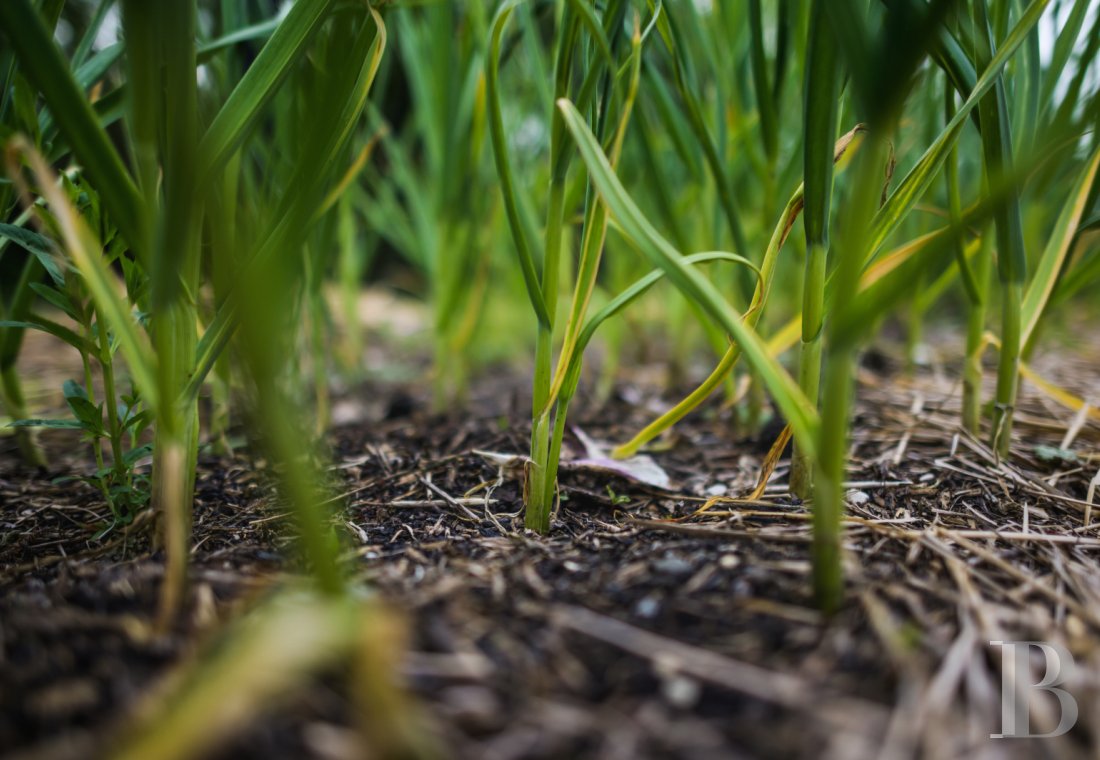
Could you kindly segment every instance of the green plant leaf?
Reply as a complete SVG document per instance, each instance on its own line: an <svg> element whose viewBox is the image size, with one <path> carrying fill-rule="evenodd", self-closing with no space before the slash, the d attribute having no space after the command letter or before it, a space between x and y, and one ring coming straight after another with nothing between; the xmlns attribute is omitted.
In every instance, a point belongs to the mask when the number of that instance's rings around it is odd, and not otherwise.
<svg viewBox="0 0 1100 760"><path fill-rule="evenodd" d="M14 421L8 424L8 427L20 428L21 427L33 427L55 429L69 429L84 430L84 424L78 420L66 419L24 419Z"/></svg>
<svg viewBox="0 0 1100 760"><path fill-rule="evenodd" d="M634 241L652 263L663 270L670 281L703 308L709 316L721 325L741 347L746 359L759 374L805 449L812 452L818 423L816 411L787 372L770 356L764 343L753 329L747 327L724 300L712 283L684 261L683 257L654 229L626 192L613 172L596 139L580 114L569 100L561 99L558 104L567 128L574 139L596 187L627 236Z"/></svg>
<svg viewBox="0 0 1100 760"><path fill-rule="evenodd" d="M1097 171L1100 166L1100 148L1096 148L1083 168L1059 214L1054 229L1050 232L1046 246L1025 294L1021 309L1023 327L1021 341L1024 346L1028 345L1053 293L1078 230L1096 181Z"/></svg>
<svg viewBox="0 0 1100 760"><path fill-rule="evenodd" d="M228 98L203 136L199 148L199 187L205 186L243 141L254 126L263 107L273 98L292 67L304 53L310 41L327 16L335 0L313 0L294 3Z"/></svg>
<svg viewBox="0 0 1100 760"><path fill-rule="evenodd" d="M101 438L104 434L102 419L102 409L98 406L93 404L85 398L74 397L65 399L75 418L80 422L83 429L92 436Z"/></svg>
<svg viewBox="0 0 1100 760"><path fill-rule="evenodd" d="M74 52L71 60L72 66L79 68L87 59L95 43L98 33L110 10L115 5L115 0L100 0L93 15L88 24Z"/></svg>
<svg viewBox="0 0 1100 760"><path fill-rule="evenodd" d="M74 319L78 319L77 310L65 292L57 288L49 286L43 283L33 282L29 284L30 290L49 303L63 312L68 316Z"/></svg>
<svg viewBox="0 0 1100 760"><path fill-rule="evenodd" d="M515 9L523 0L508 0L499 9L493 21L489 54L486 59L486 88L493 153L501 186L507 219L511 230L529 299L540 324L548 329L552 322L547 305L544 301L526 229L521 217L516 185L514 179L503 122L499 84L499 70L501 41L506 22Z"/></svg>
<svg viewBox="0 0 1100 760"><path fill-rule="evenodd" d="M55 258L55 248L49 239L42 235L13 224L0 223L0 235L9 239L37 258L51 278L57 284L61 286L64 282L64 274L59 264Z"/></svg>
<svg viewBox="0 0 1100 760"><path fill-rule="evenodd" d="M63 394L66 399L76 398L88 400L89 396L86 389L71 379L66 379L63 384Z"/></svg>
<svg viewBox="0 0 1100 760"><path fill-rule="evenodd" d="M279 17L271 19L241 28L217 38L198 45L196 52L196 56L199 63L204 63L212 58L222 51L241 43L269 37L279 26L283 19Z"/></svg>
<svg viewBox="0 0 1100 760"><path fill-rule="evenodd" d="M38 315L31 314L24 320L0 320L0 328L35 329L53 335L71 346L86 353L94 353L95 347L76 333L64 326Z"/></svg>
<svg viewBox="0 0 1100 760"><path fill-rule="evenodd" d="M124 455L123 460L127 467L131 468L135 466L139 460L152 454L153 448L149 443L129 450Z"/></svg>

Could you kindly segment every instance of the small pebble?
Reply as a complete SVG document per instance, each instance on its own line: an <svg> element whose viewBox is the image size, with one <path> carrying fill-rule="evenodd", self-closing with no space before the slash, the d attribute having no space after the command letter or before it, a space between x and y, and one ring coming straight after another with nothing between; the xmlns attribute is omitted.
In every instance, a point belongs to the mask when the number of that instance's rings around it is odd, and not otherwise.
<svg viewBox="0 0 1100 760"><path fill-rule="evenodd" d="M701 688L699 682L679 674L663 679L661 685L661 694L670 705L679 709L687 710L693 708L700 698Z"/></svg>
<svg viewBox="0 0 1100 760"><path fill-rule="evenodd" d="M651 567L653 571L660 574L678 577L688 575L692 573L694 569L692 564L680 557L672 555L663 557L652 562Z"/></svg>
<svg viewBox="0 0 1100 760"><path fill-rule="evenodd" d="M644 619L652 619L657 615L660 609L660 604L657 599L651 596L647 596L639 601L635 606L634 611L635 615Z"/></svg>

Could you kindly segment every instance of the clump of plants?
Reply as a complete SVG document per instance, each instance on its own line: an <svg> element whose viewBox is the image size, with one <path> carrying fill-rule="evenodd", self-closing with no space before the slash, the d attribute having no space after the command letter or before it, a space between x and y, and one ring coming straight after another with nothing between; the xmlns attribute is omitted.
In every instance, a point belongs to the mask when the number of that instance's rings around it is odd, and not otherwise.
<svg viewBox="0 0 1100 760"><path fill-rule="evenodd" d="M296 2L281 16L256 21L225 4L218 31L201 28L198 3L120 2L122 41L83 60L113 1L100 1L83 38L69 59L51 37L64 3L17 0L0 8L5 80L4 98L6 175L2 208L10 217L1 232L28 252L24 273L5 306L4 339L17 344L20 330L43 330L78 350L85 378L65 383L64 395L73 420L35 420L22 413L13 383L6 394L19 431L35 426L76 428L92 441L97 470L92 478L118 522L127 522L150 498L166 559L157 630L173 628L186 598L196 460L200 438L198 403L207 377L227 349L233 350L252 404L255 441L279 466L279 491L295 515L308 583L294 584L225 633L221 646L167 692L152 721L138 721L117 749L117 756L191 756L204 749L321 666L342 657L362 664L354 678L382 754L415 753L423 743L387 674L388 651L398 644L382 613L349 593L337 564L336 546L319 504L325 502L314 458L304 451L287 357L297 338L284 319L309 293L301 285L304 269L324 273L323 251L303 258L310 234L328 215L356 174L352 145L386 44L386 23L369 3ZM240 73L222 92L200 87L200 61L254 42L257 49L226 64ZM290 665L277 679L218 655L223 650L271 656ZM308 636L285 639L287 621L301 615L315 623ZM141 432L152 425L151 476L135 467L150 450ZM236 694L234 709L221 713L218 706L228 690ZM209 285L215 296L212 308L202 302ZM30 440L24 455L40 459ZM10 203L12 187L19 189L19 204ZM9 366L19 350L8 343Z"/></svg>
<svg viewBox="0 0 1100 760"><path fill-rule="evenodd" d="M258 21L227 7L214 30L200 29L194 9L159 9L123 2L122 41L98 51L92 44L112 4L100 3L67 60L49 39L62 4L40 8L23 0L4 5L2 18L10 46L1 114L9 139L3 246L23 251L23 269L1 322L6 404L27 461L43 461L28 429L44 426L78 428L93 445L94 483L118 522L128 522L150 497L160 515L170 559L166 610L182 589L202 387L210 381L222 436L232 381L225 350L259 304L247 301L249 283L272 281L308 326L317 431L327 418L325 279L335 277L352 293L367 250L383 240L418 266L435 309L437 404L460 403L466 355L486 299L493 246L513 249L535 325L531 444L524 487L527 527L545 533L557 502L557 475L570 404L581 382L584 355L598 328L655 290L675 289L666 310L674 330L698 335L717 354L714 370L694 391L613 453L632 457L723 386L743 432L778 414L795 439L789 486L818 514L818 583L827 607L838 599L838 534L852 362L910 282L922 283L908 321L915 332L933 300L957 291L967 314L963 425L1007 457L1021 362L1034 347L1048 308L1079 292L1097 271L1088 232L1096 204L1095 98L1090 98L1087 3L1067 4L1048 59L1038 56L1038 30L1049 3L989 7L984 3L749 3L743 7L631 2L500 3L397 12L401 73L411 84L413 117L397 127L365 99L382 61L381 26L348 2L294 3L284 17ZM63 388L72 419L43 421L26 414L15 363L27 329L47 331L79 351L85 372ZM999 355L995 396L981 398L982 353L994 345ZM1036 205L1036 196L1061 182L1071 192L1062 206ZM488 142L500 195L468 191L492 185L479 160ZM199 63L212 66L213 85L198 86ZM718 49L726 44L737 66L719 66ZM985 322L995 308L1001 317L992 338ZM151 452L151 479L134 467ZM117 127L125 131L125 152L111 136ZM922 124L917 151L908 124ZM253 166L275 166L262 183ZM507 225L495 225L497 197ZM943 95L915 97L917 86Z"/></svg>
<svg viewBox="0 0 1100 760"><path fill-rule="evenodd" d="M608 304L615 313L660 278L667 278L705 319L725 333L730 345L703 385L615 453L629 457L691 411L730 377L742 356L748 361L747 386L765 389L794 435L791 491L812 502L815 515L815 583L822 605L833 610L842 598L839 531L854 363L863 344L914 282L928 283L922 309L957 282L970 306L963 424L976 433L984 420L991 446L1008 457L1021 353L1067 274L1085 208L1095 205L1095 135L1089 126L1095 106L1080 100L1081 68L1065 102L1038 103L1054 92L1084 18L1083 4L1075 4L1048 71L1037 58L1037 27L1048 3L992 9L976 3L810 4L798 11L783 3L774 15L779 37L770 52L761 33L767 8L750 2L746 17L726 7L709 9L710 19L742 57L750 81L713 81L714 104L700 97L696 79L714 62L691 59L686 50L709 50L699 9L648 6L649 15L613 2L602 8L567 2L554 23L553 105L549 115L549 182L543 240L537 243L509 154L502 112L501 63L507 22L520 3L504 3L497 14L487 66L493 146L512 235L538 326L535 356L533 433L525 489L528 527L545 533L555 502L555 481L568 402L577 387L587 305L596 289L608 228L658 270ZM732 247L728 254L690 256L660 232L654 220L664 218L675 241L688 241L670 213L648 216L624 184L623 147L636 132L628 120L637 101L650 97L660 104L672 149L661 156L644 130L636 146L648 165L681 161L712 170L711 206L695 207L696 227L712 231L711 248ZM1071 178L1068 205L1046 209L1042 251L1030 252L1020 207L1040 166ZM1001 313L996 395L986 407L978 395L987 304L996 299ZM936 125L924 153L896 154L907 119ZM964 206L958 143L977 142L982 160L968 164L970 201ZM737 262L746 278L705 276L697 264L718 259ZM567 270L577 273L565 328L558 317L560 279ZM780 253L800 213L804 231L802 249L781 260ZM739 134L727 133L728 114L755 101ZM797 382L780 361L781 353L799 343ZM943 204L946 223L917 215L918 203ZM909 96L919 82L945 93L940 103ZM778 118L786 97L802 104L801 122ZM793 66L785 40L805 35ZM786 187L794 191L784 210L775 209L774 197ZM1032 106L1012 105L1006 79ZM1034 141L1038 118L1055 143ZM1013 131L1032 136L1024 148L1014 147ZM764 194L736 193L757 179ZM1078 262L1090 259L1091 245L1077 247ZM756 216L771 221L756 228L742 221ZM990 261L994 261L1000 288L992 290ZM794 75L801 77L800 93L785 84ZM627 54L631 14L636 32ZM791 313L787 327L767 335ZM780 148L792 156L781 168ZM1077 64L1091 66L1086 50Z"/></svg>

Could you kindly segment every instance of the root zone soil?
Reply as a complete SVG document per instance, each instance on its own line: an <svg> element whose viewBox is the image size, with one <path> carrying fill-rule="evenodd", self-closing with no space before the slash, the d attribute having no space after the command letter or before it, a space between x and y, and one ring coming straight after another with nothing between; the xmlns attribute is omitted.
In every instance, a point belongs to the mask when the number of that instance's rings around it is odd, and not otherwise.
<svg viewBox="0 0 1100 760"><path fill-rule="evenodd" d="M821 618L809 597L809 510L775 484L756 502L713 499L751 492L776 428L754 440L731 437L731 418L717 401L688 419L652 455L673 483L660 490L584 468L564 468L561 505L547 539L522 531L519 475L485 452L521 453L528 442L522 377L502 376L486 382L461 418L430 416L422 390L373 385L345 395L345 420L330 436L332 482L347 504L334 517L355 582L380 594L409 627L404 680L448 756L468 758L647 757L1096 757L1098 750L1100 591L1100 534L1083 520L1100 434L1095 417L1077 417L1028 387L1018 411L1017 446L1011 461L999 461L984 443L959 432L955 373L931 367L911 378L889 367L865 361L854 430L846 539L847 603L834 619ZM52 473L27 472L5 450L0 481L0 752L6 757L96 757L142 695L280 579L295 571L288 520L271 490L265 465L244 455L202 460L196 497L192 585L187 615L169 636L149 635L163 563L150 543L149 519L97 541L91 538L105 510L91 490L50 479L82 464L72 457ZM1081 719L1069 734L1053 739L991 740L1001 729L1001 650L989 641L1052 641L1071 651L1076 666L1064 686L1079 704ZM315 679L237 736L219 758L356 757L346 684L337 672ZM606 404L577 409L577 426L592 439L617 442L650 418L657 394L627 386ZM1061 383L1089 376L1087 360L1060 358L1045 368ZM1032 721L1036 731L1057 717L1057 703L1037 701ZM772 483L784 484L788 459L782 460Z"/></svg>

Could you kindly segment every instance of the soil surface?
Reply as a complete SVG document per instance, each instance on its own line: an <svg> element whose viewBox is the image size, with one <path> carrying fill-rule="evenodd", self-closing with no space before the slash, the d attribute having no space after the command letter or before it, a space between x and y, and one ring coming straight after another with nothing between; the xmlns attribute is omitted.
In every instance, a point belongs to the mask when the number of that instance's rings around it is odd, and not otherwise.
<svg viewBox="0 0 1100 760"><path fill-rule="evenodd" d="M787 454L760 499L736 499L752 491L778 430L772 424L756 437L737 436L732 414L716 398L647 452L670 478L663 489L583 466L564 467L560 506L546 539L522 530L520 473L501 454L524 453L529 433L523 378L506 373L482 382L461 417L431 415L426 389L374 383L340 393L329 445L336 525L354 583L383 599L408 628L400 670L422 721L447 758L819 757L1096 757L1100 749L1100 589L1098 524L1082 520L1100 457L1100 425L1095 414L1076 415L1026 383L1017 416L1017 447L1007 462L958 429L957 368L930 364L911 376L879 354L864 357L854 429L845 542L847 601L831 619L817 613L810 594L810 510L786 492ZM297 571L288 515L272 492L267 464L246 455L201 457L195 507L192 583L186 613L169 633L151 633L164 557L151 543L151 518L94 540L107 510L91 487L51 480L88 466L77 442L54 435L46 443L72 452L46 474L20 468L7 438L0 459L0 756L25 758L102 757L143 699L177 664L203 650L220 629ZM215 756L230 758L358 757L348 686L338 667L302 683L287 700L242 730ZM1070 733L1054 740L991 740L1001 729L1001 649L989 641L1053 641L1072 652L1076 665L1066 684L1082 716ZM567 461L585 456L583 440L622 442L677 396L627 384L603 404L581 398L572 414ZM1037 372L1087 398L1100 398L1093 362L1062 356L1036 362ZM1032 721L1036 733L1058 723L1057 703L1036 700Z"/></svg>

